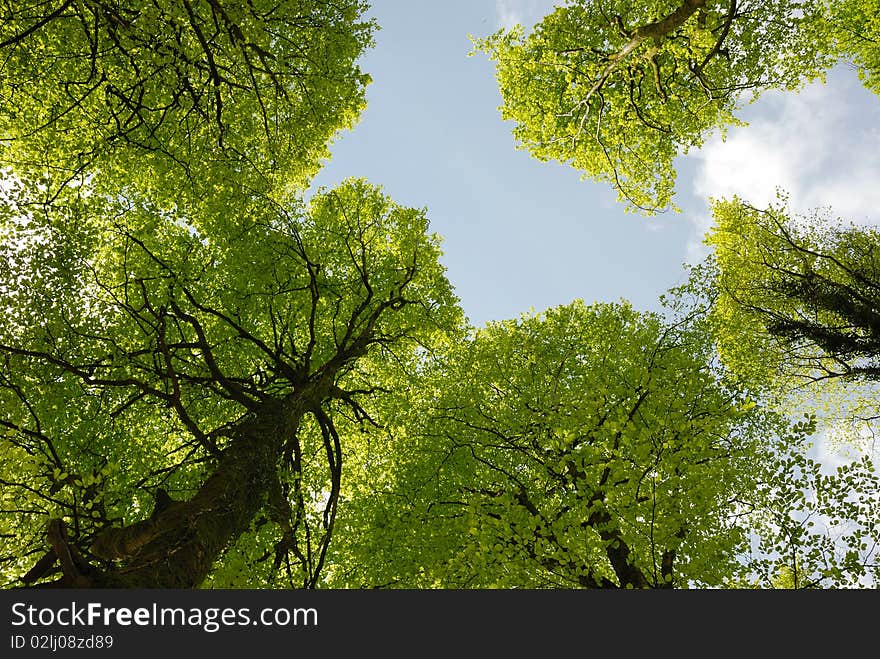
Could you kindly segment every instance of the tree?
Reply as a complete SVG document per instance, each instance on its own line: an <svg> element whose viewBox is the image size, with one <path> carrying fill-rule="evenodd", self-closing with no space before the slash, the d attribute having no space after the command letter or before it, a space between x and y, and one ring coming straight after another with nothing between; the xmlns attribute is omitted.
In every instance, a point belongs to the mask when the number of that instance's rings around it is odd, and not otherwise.
<svg viewBox="0 0 880 659"><path fill-rule="evenodd" d="M763 573L781 569L794 554L825 583L852 583L876 557L871 550L844 561L825 532L791 531L812 513L799 492L819 477L801 452L805 438L816 428L812 421L793 424L726 380L717 362L704 315L695 309L673 321L620 304L585 305L577 302L516 320L489 324L429 370L406 392L384 440L396 450L371 463L371 479L360 483L339 519L345 530L335 545L331 585L346 587L660 588L765 585ZM878 480L869 463L866 472L822 480L824 513L852 520L874 519L880 503ZM856 546L866 537L876 537L876 524L872 521L851 531ZM851 511L828 493L863 496ZM765 551L752 551L753 540Z"/></svg>
<svg viewBox="0 0 880 659"><path fill-rule="evenodd" d="M1 4L0 147L3 317L0 338L4 505L3 556L8 577L67 586L197 586L215 569L227 547L257 524L274 570L286 566L286 583L311 586L318 580L335 520L342 472L341 424L366 422L365 401L383 388L365 375L385 358L412 359L415 342L430 345L433 333L456 325L459 312L437 260L438 251L422 212L397 207L377 189L357 180L317 195L306 208L299 199L337 130L351 126L363 105L366 77L354 63L371 39L374 24L361 20L364 2L190 2L184 0L115 3L63 1Z"/></svg>
<svg viewBox="0 0 880 659"><path fill-rule="evenodd" d="M568 164L590 178L611 183L628 206L650 214L670 206L675 178L673 162L678 155L700 146L709 131L740 123L734 115L750 91L753 98L768 88L792 89L807 79L818 77L832 58L814 43L814 26L819 8L814 2L718 0L658 0L634 2L630 0L571 0L544 18L527 37L520 26L477 41L475 47L496 61L496 74L502 98L501 116L514 122L513 134L519 146L541 161L554 160Z"/></svg>
<svg viewBox="0 0 880 659"><path fill-rule="evenodd" d="M721 360L743 382L781 397L782 411L791 415L799 408L814 407L825 416L824 442L836 441L831 435L841 433L846 441L854 444L859 455L830 473L793 440L765 479L777 485L769 490L770 512L755 519L754 525L774 539L759 543L762 556L753 561L756 575L765 583L809 588L831 583L833 587L856 587L870 574L877 584L880 503L880 476L860 435L872 431L878 417L876 391L880 351L880 262L877 251L880 239L876 229L833 221L826 211L802 216L791 211L784 196L775 204L759 209L739 199L716 201L713 208L716 225L706 238L715 255L698 271L690 284L711 292L714 301L710 320ZM801 501L798 512L785 512L785 501ZM826 533L812 533L823 526Z"/></svg>
<svg viewBox="0 0 880 659"><path fill-rule="evenodd" d="M96 218L71 207L67 216L23 217L10 202L4 208L2 290L8 295L0 336L4 506L2 542L6 574L30 583L61 572L56 584L82 586L192 587L201 584L227 547L256 522L271 523L251 549L271 553L275 567L287 565L287 583L312 587L317 581L331 536L339 497L344 449L339 429L367 420L366 401L387 383L387 361L412 361L416 345L431 346L432 335L455 327L460 316L422 212L398 207L366 183L355 181L315 197L307 211L255 202L248 216L228 218L231 240L209 242L152 208L149 200L130 199Z"/></svg>
<svg viewBox="0 0 880 659"><path fill-rule="evenodd" d="M717 299L714 311L721 356L733 370L752 380L766 379L768 369L773 369L786 383L838 379L850 381L880 381L880 236L876 229L836 223L819 211L810 216L795 215L787 208L785 200L762 210L737 199L715 202L713 211L717 224L706 240L715 250Z"/></svg>
<svg viewBox="0 0 880 659"><path fill-rule="evenodd" d="M133 188L149 194L157 205L189 208L188 214L207 224L209 217L235 212L236 202L250 194L279 194L281 190L305 186L328 154L327 143L338 130L352 126L364 105L364 90L369 79L354 63L372 42L373 22L360 20L366 6L361 0L206 1L174 0L112 2L61 0L27 2L6 0L0 3L0 162L26 184L36 203L50 203L67 186L88 183L94 194L116 195Z"/></svg>

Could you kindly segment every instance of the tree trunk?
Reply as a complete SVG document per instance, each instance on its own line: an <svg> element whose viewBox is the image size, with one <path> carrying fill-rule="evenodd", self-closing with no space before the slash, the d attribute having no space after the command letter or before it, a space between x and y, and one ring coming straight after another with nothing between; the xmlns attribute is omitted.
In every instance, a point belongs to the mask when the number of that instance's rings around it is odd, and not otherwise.
<svg viewBox="0 0 880 659"><path fill-rule="evenodd" d="M214 471L191 498L183 501L172 501L163 507L158 504L151 517L127 526L107 529L96 537L90 550L93 555L107 562L103 568L87 564L73 543L67 543L60 520L55 520L53 552L70 559L61 562L64 576L46 587L66 587L186 589L199 587L227 547L246 531L251 521L266 504L269 493L277 478L276 470L284 442L296 432L304 415L326 397L332 384L332 377L324 377L293 394L282 403L277 401L244 419L235 430L231 444L222 454Z"/></svg>
<svg viewBox="0 0 880 659"><path fill-rule="evenodd" d="M228 545L244 532L257 512L265 505L267 494L276 476L277 460L287 429L300 419L290 419L279 410L269 410L263 414L243 422L238 428L232 443L222 456L216 469L191 499L171 503L165 510L156 510L151 518L123 528L108 529L94 541L91 552L106 560L122 560L118 567L94 575L94 585L98 587L151 588L196 588L203 582L213 565Z"/></svg>

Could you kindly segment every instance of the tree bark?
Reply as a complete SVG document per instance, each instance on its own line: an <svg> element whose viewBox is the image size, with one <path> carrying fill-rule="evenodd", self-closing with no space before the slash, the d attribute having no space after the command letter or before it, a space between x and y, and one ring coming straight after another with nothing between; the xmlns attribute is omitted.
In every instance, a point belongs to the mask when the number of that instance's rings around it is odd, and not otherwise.
<svg viewBox="0 0 880 659"><path fill-rule="evenodd" d="M119 565L96 575L94 586L102 587L149 588L196 588L202 583L225 548L247 529L252 519L265 504L268 491L276 476L277 461L286 428L299 419L287 419L280 411L268 410L241 424L231 445L223 454L214 472L191 499L171 503L168 507L148 519L126 527L110 529L99 536L92 545L92 553L106 560L122 560Z"/></svg>
<svg viewBox="0 0 880 659"><path fill-rule="evenodd" d="M699 9L705 6L707 0L685 0L675 11L665 17L647 25L641 27L636 30L635 37L641 37L642 39L654 37L662 37L679 28L692 15Z"/></svg>
<svg viewBox="0 0 880 659"><path fill-rule="evenodd" d="M165 507L158 506L151 517L127 526L107 529L97 536L91 545L91 554L102 561L104 565L62 564L63 578L46 586L67 587L186 589L199 587L226 548L247 530L252 519L266 506L269 494L277 478L276 469L285 443L297 430L303 417L330 395L334 373L330 373L292 394L284 401L277 401L250 415L239 424L230 445L221 455L214 471L191 498L181 501L173 501ZM56 554L63 553L63 546L52 546Z"/></svg>

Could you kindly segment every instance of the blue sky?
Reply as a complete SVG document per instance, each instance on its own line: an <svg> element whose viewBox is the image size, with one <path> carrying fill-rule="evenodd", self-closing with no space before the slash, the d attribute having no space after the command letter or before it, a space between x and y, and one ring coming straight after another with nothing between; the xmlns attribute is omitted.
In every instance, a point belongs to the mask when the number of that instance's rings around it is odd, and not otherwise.
<svg viewBox="0 0 880 659"><path fill-rule="evenodd" d="M828 205L858 221L869 222L880 201L880 155L876 148L880 118L880 102L862 88L851 68L843 65L831 73L827 84L811 85L798 94L769 93L742 113L751 125L730 132L726 141L711 138L701 151L680 159L676 202L684 211L648 218L626 213L609 186L582 180L577 172L563 165L537 162L515 147L510 125L500 119L500 100L491 63L485 55L468 56L472 46L468 35L484 36L519 21L529 26L550 10L552 0L373 0L371 14L380 24L375 46L360 62L373 79L367 93L368 105L358 126L336 139L332 158L315 180L315 186L332 186L347 176L364 177L384 188L397 203L427 209L432 229L443 237L444 261L468 318L477 325L581 298L588 302L627 299L641 309L656 309L659 294L684 280L682 265L703 255L702 236L711 223L706 201L709 197L738 194L757 204L772 200L777 184L787 189L798 208Z"/></svg>

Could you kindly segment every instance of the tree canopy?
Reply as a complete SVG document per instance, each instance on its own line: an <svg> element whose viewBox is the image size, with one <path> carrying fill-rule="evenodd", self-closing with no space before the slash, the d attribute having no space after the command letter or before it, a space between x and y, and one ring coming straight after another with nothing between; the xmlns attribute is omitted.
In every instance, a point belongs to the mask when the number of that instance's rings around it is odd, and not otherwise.
<svg viewBox="0 0 880 659"><path fill-rule="evenodd" d="M806 454L806 439L816 430L813 418L795 422L726 376L715 356L709 322L698 307L669 320L622 303L585 305L577 301L517 320L489 324L422 374L402 401L381 442L391 456L370 461L370 478L353 487L340 521L345 531L334 546L336 567L329 576L329 584L342 587L617 588L771 587L784 571L802 587L850 586L872 573L875 548L860 546L864 537L876 537L880 508L880 481L870 461L829 475ZM838 524L813 529L836 513L842 515ZM842 525L850 534L842 544L837 535Z"/></svg>
<svg viewBox="0 0 880 659"><path fill-rule="evenodd" d="M307 192L333 138L358 120L369 78L357 64L376 28L363 2L168 0L0 2L0 583L3 587L270 588L581 588L852 587L878 583L880 477L869 457L832 472L809 453L819 422L784 397L793 377L878 380L880 327L876 230L826 230L823 218L795 219L783 206L760 210L737 199L716 202L715 258L663 298L664 312L639 311L627 302L585 304L581 300L477 328L467 322L441 260L440 237L430 231L427 210L402 206L363 178ZM650 211L669 204L678 150L699 146L707 130L732 123L743 91L796 86L842 53L855 58L869 84L876 84L872 21L845 40L841 28L869 15L870 3L855 0L837 9L817 3L672 0L644 2L571 2L550 14L529 37L514 29L478 43L497 62L506 116L517 120L517 138L540 159L560 159L615 185L630 205ZM823 34L814 19L828 15L840 20Z"/></svg>
<svg viewBox="0 0 880 659"><path fill-rule="evenodd" d="M496 64L496 73L502 100L501 115L512 122L516 143L541 161L555 160L572 166L591 179L610 183L629 208L650 214L670 207L674 190L676 157L702 145L711 131L739 124L735 111L768 88L791 89L820 74L834 60L829 48L816 43L816 24L823 19L816 2L708 0L570 0L545 16L527 36L519 25L475 42Z"/></svg>
<svg viewBox="0 0 880 659"><path fill-rule="evenodd" d="M828 45L829 50L854 63L865 86L875 94L880 94L880 49L880 4L875 0L845 0L841 2L825 0L823 14L824 20L817 24L817 40Z"/></svg>
<svg viewBox="0 0 880 659"><path fill-rule="evenodd" d="M302 0L233 2L176 0L109 2L25 2L6 0L0 4L0 50L3 54L0 84L0 156L39 204L55 198L66 186L87 180L91 189L109 196L136 189L146 192L159 207L192 205L189 221L207 222L211 215L222 214L250 194L280 194L284 188L306 186L328 153L327 144L339 129L352 127L365 103L364 91L369 79L355 63L371 42L375 25L361 17L367 6L360 0L324 1Z"/></svg>
<svg viewBox="0 0 880 659"><path fill-rule="evenodd" d="M15 284L0 340L4 376L0 381L7 445L6 502L19 511L4 556L23 566L41 546L46 516L65 520L81 561L63 573L104 585L198 586L229 541L247 529L259 509L267 508L282 527L277 556L295 555L297 579L311 585L326 552L338 500L342 460L337 415L360 417L368 399L385 381L366 375L386 360L412 360L415 346L430 346L434 333L455 328L460 313L439 263L436 242L427 235L424 213L398 207L369 184L354 181L318 196L302 211L255 205L249 217L229 219L239 226L229 242L207 242L140 203L113 212L114 223L73 213L67 225L29 220L4 237L3 287ZM174 501L161 510L160 490ZM64 538L50 539L57 557ZM283 491L282 509L271 510ZM325 498L317 511L314 497ZM370 366L358 366L369 355Z"/></svg>
<svg viewBox="0 0 880 659"><path fill-rule="evenodd" d="M761 209L737 199L716 202L713 210L717 223L708 238L716 253L718 299L714 307L721 352L731 367L754 378L765 378L769 366L782 377L815 380L834 378L878 381L880 375L880 235L876 229L831 222L826 213L817 212L810 216L795 215L782 204Z"/></svg>

